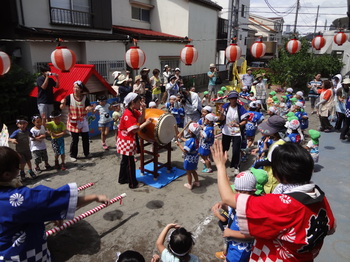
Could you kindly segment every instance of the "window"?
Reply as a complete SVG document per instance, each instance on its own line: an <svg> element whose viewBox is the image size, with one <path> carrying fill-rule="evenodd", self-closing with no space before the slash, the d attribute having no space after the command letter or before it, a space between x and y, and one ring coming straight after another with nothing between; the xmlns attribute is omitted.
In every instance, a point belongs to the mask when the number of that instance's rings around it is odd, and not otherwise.
<svg viewBox="0 0 350 262"><path fill-rule="evenodd" d="M247 13L246 6L245 5L241 5L241 17L246 17L246 11Z"/></svg>
<svg viewBox="0 0 350 262"><path fill-rule="evenodd" d="M51 23L60 24L80 26L91 26L91 8L89 0L50 0L51 9L50 7L51 15Z"/></svg>
<svg viewBox="0 0 350 262"><path fill-rule="evenodd" d="M132 6L132 11L131 9L132 15L132 19L140 20L141 21L150 22L150 10Z"/></svg>
<svg viewBox="0 0 350 262"><path fill-rule="evenodd" d="M162 71L163 71L165 65L167 65L172 69L171 71L172 73L174 69L179 67L180 62L180 58L178 57L160 57L161 72Z"/></svg>

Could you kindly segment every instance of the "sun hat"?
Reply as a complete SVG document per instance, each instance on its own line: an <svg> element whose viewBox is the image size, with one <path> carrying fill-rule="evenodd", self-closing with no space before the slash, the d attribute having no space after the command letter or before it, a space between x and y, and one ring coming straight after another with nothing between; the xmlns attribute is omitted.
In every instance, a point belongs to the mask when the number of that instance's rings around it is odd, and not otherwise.
<svg viewBox="0 0 350 262"><path fill-rule="evenodd" d="M214 114L212 113L210 113L206 115L205 118L206 119L212 122L214 122L218 121L218 117Z"/></svg>
<svg viewBox="0 0 350 262"><path fill-rule="evenodd" d="M225 86L222 86L221 89L221 91L226 91L227 90Z"/></svg>
<svg viewBox="0 0 350 262"><path fill-rule="evenodd" d="M181 71L180 68L175 68L175 71Z"/></svg>
<svg viewBox="0 0 350 262"><path fill-rule="evenodd" d="M304 107L303 103L299 101L295 103L295 106L302 107Z"/></svg>
<svg viewBox="0 0 350 262"><path fill-rule="evenodd" d="M296 95L303 96L303 92L302 91L298 91L297 93L296 91Z"/></svg>
<svg viewBox="0 0 350 262"><path fill-rule="evenodd" d="M137 75L136 77L135 75L135 82L136 82L142 79L141 75Z"/></svg>
<svg viewBox="0 0 350 262"><path fill-rule="evenodd" d="M247 71L252 71L252 68L247 68L246 72Z"/></svg>
<svg viewBox="0 0 350 262"><path fill-rule="evenodd" d="M119 85L126 81L127 81L126 76L124 74L120 74L118 77L118 81L117 84Z"/></svg>
<svg viewBox="0 0 350 262"><path fill-rule="evenodd" d="M216 67L215 64L211 63L209 67L210 68L215 68Z"/></svg>
<svg viewBox="0 0 350 262"><path fill-rule="evenodd" d="M168 98L171 99L176 99L176 96L174 95L172 95Z"/></svg>
<svg viewBox="0 0 350 262"><path fill-rule="evenodd" d="M169 77L169 81L170 81L177 78L175 77L177 76L173 75Z"/></svg>
<svg viewBox="0 0 350 262"><path fill-rule="evenodd" d="M210 113L212 112L212 107L210 106L206 106L204 107L202 108Z"/></svg>
<svg viewBox="0 0 350 262"><path fill-rule="evenodd" d="M249 88L247 86L243 86L242 89L243 90L247 90Z"/></svg>
<svg viewBox="0 0 350 262"><path fill-rule="evenodd" d="M234 91L231 91L228 95L227 99L236 98L240 97L239 96L238 92Z"/></svg>
<svg viewBox="0 0 350 262"><path fill-rule="evenodd" d="M350 78L345 78L342 83L343 84L350 84Z"/></svg>
<svg viewBox="0 0 350 262"><path fill-rule="evenodd" d="M294 120L289 121L286 123L286 127L291 129L292 130L296 130L300 127L300 123L299 120L295 119L292 119Z"/></svg>
<svg viewBox="0 0 350 262"><path fill-rule="evenodd" d="M197 136L199 135L201 129L198 123L191 123L189 126L189 130Z"/></svg>
<svg viewBox="0 0 350 262"><path fill-rule="evenodd" d="M148 71L149 73L150 69L146 67L145 67L141 69L141 73L143 71Z"/></svg>
<svg viewBox="0 0 350 262"><path fill-rule="evenodd" d="M258 126L259 131L263 133L261 134L267 135L271 135L285 130L285 120L283 117L276 115L274 115L272 116Z"/></svg>
<svg viewBox="0 0 350 262"><path fill-rule="evenodd" d="M124 99L124 105L127 106L139 95L133 92L129 92L131 93L128 93L126 97Z"/></svg>
<svg viewBox="0 0 350 262"><path fill-rule="evenodd" d="M204 91L203 94L204 95L206 95L210 93L208 91Z"/></svg>
<svg viewBox="0 0 350 262"><path fill-rule="evenodd" d="M293 92L293 88L287 88L286 91L292 93Z"/></svg>
<svg viewBox="0 0 350 262"><path fill-rule="evenodd" d="M121 71L114 71L112 74L112 75L115 80L116 76L117 78L120 73L121 75Z"/></svg>
<svg viewBox="0 0 350 262"><path fill-rule="evenodd" d="M254 100L253 102L250 102L249 107L252 108L257 108L257 104Z"/></svg>
<svg viewBox="0 0 350 262"><path fill-rule="evenodd" d="M255 77L255 79L257 79L263 76L261 74L257 74Z"/></svg>
<svg viewBox="0 0 350 262"><path fill-rule="evenodd" d="M235 190L244 191L255 191L256 187L256 179L254 175L253 175L251 171L247 170L247 171L240 172L240 173L236 175L234 182L234 186Z"/></svg>

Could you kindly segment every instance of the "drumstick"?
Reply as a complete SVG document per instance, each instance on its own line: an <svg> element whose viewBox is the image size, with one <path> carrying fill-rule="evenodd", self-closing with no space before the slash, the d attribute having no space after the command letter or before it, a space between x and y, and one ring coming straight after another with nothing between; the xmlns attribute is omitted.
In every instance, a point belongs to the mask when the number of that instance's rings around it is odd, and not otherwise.
<svg viewBox="0 0 350 262"><path fill-rule="evenodd" d="M189 121L181 131L179 135L181 137L186 129L187 129L192 122L193 121Z"/></svg>
<svg viewBox="0 0 350 262"><path fill-rule="evenodd" d="M176 141L178 141L178 138L179 132L177 124L174 125L175 135Z"/></svg>

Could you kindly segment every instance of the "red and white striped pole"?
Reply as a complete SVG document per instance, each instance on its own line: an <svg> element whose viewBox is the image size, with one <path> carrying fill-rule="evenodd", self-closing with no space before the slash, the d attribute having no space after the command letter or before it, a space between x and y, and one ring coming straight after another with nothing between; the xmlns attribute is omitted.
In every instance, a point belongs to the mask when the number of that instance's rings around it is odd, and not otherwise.
<svg viewBox="0 0 350 262"><path fill-rule="evenodd" d="M109 205L103 204L100 205L74 218L63 223L63 225L56 227L53 228L45 232L47 237L54 234L59 232L68 227L71 226L79 221L84 219L89 216L90 216L95 213L112 204L118 201L120 201L120 204L122 204L122 199L126 197L126 193L121 194L121 195L114 198L109 201Z"/></svg>
<svg viewBox="0 0 350 262"><path fill-rule="evenodd" d="M86 189L93 186L95 184L91 182L89 183L88 183L84 185L77 188L78 192Z"/></svg>

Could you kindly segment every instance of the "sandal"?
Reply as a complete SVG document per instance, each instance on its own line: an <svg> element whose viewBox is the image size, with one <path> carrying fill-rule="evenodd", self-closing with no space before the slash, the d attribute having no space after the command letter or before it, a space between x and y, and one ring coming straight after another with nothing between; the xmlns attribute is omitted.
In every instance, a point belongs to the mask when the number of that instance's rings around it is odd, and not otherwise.
<svg viewBox="0 0 350 262"><path fill-rule="evenodd" d="M200 187L200 182L198 181L199 182L195 182L194 181L193 186L198 187Z"/></svg>
<svg viewBox="0 0 350 262"><path fill-rule="evenodd" d="M216 252L215 254L216 258L222 259L225 260L226 258L226 256L223 251L219 251L221 252Z"/></svg>
<svg viewBox="0 0 350 262"><path fill-rule="evenodd" d="M192 185L188 184L190 183L185 183L184 186L185 187L191 190L192 189Z"/></svg>

